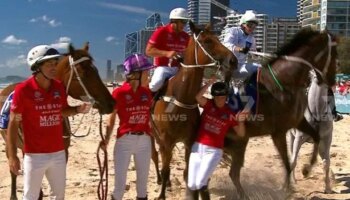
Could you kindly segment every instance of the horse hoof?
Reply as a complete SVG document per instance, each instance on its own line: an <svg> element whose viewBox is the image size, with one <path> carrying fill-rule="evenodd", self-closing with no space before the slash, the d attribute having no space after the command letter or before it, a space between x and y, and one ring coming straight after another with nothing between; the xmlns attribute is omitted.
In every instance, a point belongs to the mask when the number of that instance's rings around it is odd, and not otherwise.
<svg viewBox="0 0 350 200"><path fill-rule="evenodd" d="M16 197L11 197L10 200L18 200L18 198Z"/></svg>
<svg viewBox="0 0 350 200"><path fill-rule="evenodd" d="M303 173L304 178L308 177L310 173L310 166L308 165L304 165L302 171L302 175Z"/></svg>
<svg viewBox="0 0 350 200"><path fill-rule="evenodd" d="M333 193L332 189L325 189L324 193L327 194L332 194Z"/></svg>

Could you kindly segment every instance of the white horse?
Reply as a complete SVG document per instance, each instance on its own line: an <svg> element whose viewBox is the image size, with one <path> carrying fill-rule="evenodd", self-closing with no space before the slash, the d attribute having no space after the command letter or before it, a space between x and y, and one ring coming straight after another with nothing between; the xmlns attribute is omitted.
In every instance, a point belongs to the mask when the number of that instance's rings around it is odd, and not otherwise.
<svg viewBox="0 0 350 200"><path fill-rule="evenodd" d="M330 176L330 148L332 140L333 124L333 120L332 109L334 105L334 97L329 96L328 92L329 88L326 84L322 83L320 85L315 75L312 79L311 85L308 92L308 107L305 112L304 116L311 126L319 133L320 137L319 154L322 159L323 165L323 169L325 176L325 193L330 193L332 192ZM307 141L312 140L309 136L293 128L290 132L290 136L291 140L290 146L292 154L291 159L292 179L295 183L295 177L294 170L296 166L297 162L297 157L302 144ZM309 174L311 170L309 166L305 166L303 172L304 177Z"/></svg>

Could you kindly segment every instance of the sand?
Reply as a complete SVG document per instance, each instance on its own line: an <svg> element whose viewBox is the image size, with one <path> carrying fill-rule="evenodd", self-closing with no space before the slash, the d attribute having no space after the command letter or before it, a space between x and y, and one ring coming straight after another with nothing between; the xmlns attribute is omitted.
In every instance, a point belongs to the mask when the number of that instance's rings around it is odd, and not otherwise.
<svg viewBox="0 0 350 200"><path fill-rule="evenodd" d="M333 180L333 194L323 194L324 187L322 167L320 159L318 161L309 178L303 179L301 172L301 166L306 163L311 149L311 144L305 144L301 150L296 171L297 183L294 184L295 192L290 199L322 199L326 200L335 199L350 199L350 160L348 159L350 151L350 116L344 116L343 120L334 124L333 141L331 151L331 168L334 174L335 180ZM99 117L95 110L86 115L81 114L71 118L72 130L78 135L85 135L91 127L91 131L88 136L81 138L72 138L69 160L67 170L67 176L66 199L71 200L93 200L98 199L97 194L97 187L99 179L98 167L96 157L96 152L100 139L98 127ZM263 137L252 138L249 143L247 149L245 166L242 170L242 180L243 186L249 195L251 199L273 200L286 199L286 194L281 188L283 182L284 172L282 164L269 136ZM167 190L167 199L184 199L185 187L185 183L182 177L184 166L184 153L182 144L180 142L174 150L174 155L171 167L171 173L172 187ZM235 199L236 195L235 190L228 176L228 166L224 164L220 164L210 182L211 194L212 199L217 200ZM10 199L10 176L5 151L4 141L0 137L0 200ZM136 177L134 165L132 161L129 168L126 191L123 199L135 199L136 195L135 184ZM115 139L112 139L108 147L109 183L108 194L112 192L114 184L113 149ZM155 174L154 165L152 164L149 178L148 191L149 199L154 199L158 196L160 188L157 184ZM21 197L23 190L22 176L18 176L17 197ZM49 191L47 182L45 179L43 184L45 199L48 199ZM105 127L105 120L109 117L105 114L103 126ZM69 100L72 104L76 103L76 101ZM82 123L80 123L82 117Z"/></svg>

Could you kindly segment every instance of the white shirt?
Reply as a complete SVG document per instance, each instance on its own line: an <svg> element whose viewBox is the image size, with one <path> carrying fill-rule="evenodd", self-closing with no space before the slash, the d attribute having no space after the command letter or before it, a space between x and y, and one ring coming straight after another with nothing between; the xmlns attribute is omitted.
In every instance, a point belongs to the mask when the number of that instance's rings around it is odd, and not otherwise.
<svg viewBox="0 0 350 200"><path fill-rule="evenodd" d="M251 45L250 50L251 51L256 51L256 41L253 35L254 34L246 35L244 32L241 28L242 27L232 27L227 30L223 43L224 47L225 46L232 51L237 58L238 59L238 63L241 64L245 63L247 58L247 54L241 53L233 50L236 46L242 48L246 47L247 45Z"/></svg>

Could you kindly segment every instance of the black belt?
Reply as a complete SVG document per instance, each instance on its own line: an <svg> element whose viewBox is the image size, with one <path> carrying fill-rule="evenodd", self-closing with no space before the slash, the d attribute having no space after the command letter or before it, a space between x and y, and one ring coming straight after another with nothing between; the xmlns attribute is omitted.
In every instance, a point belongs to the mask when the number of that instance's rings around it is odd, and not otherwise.
<svg viewBox="0 0 350 200"><path fill-rule="evenodd" d="M130 132L132 131L126 133L124 134L135 135L144 135L148 133L145 132L139 132L141 131L137 132Z"/></svg>

